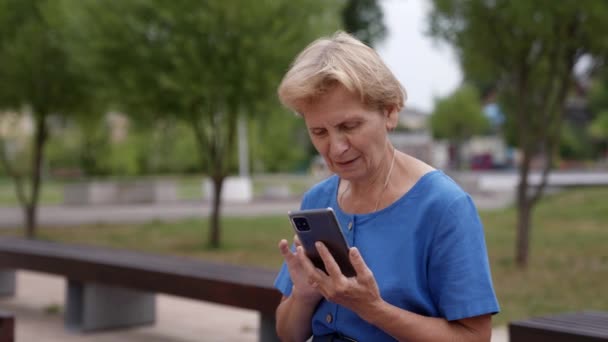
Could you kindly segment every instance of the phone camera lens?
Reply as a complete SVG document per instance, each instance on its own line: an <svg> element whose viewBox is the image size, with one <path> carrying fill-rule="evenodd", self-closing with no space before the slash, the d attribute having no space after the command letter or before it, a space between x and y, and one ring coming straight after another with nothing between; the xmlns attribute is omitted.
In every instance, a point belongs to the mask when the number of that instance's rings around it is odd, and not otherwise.
<svg viewBox="0 0 608 342"><path fill-rule="evenodd" d="M303 217L297 217L293 219L293 221L295 225L297 230L302 231L306 231L310 230L310 228L307 220Z"/></svg>

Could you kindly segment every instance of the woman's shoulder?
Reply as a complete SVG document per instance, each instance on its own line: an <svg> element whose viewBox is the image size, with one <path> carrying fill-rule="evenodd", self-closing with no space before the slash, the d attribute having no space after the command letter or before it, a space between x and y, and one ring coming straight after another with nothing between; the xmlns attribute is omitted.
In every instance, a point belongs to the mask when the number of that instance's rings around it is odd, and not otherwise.
<svg viewBox="0 0 608 342"><path fill-rule="evenodd" d="M417 192L424 195L430 203L449 205L459 199L463 199L470 197L455 180L441 170L433 170L423 175L418 182L417 187Z"/></svg>
<svg viewBox="0 0 608 342"><path fill-rule="evenodd" d="M325 202L329 202L336 191L336 189L339 179L337 175L333 174L332 175L318 182L305 192L303 196L302 207L305 208L311 208L327 206Z"/></svg>

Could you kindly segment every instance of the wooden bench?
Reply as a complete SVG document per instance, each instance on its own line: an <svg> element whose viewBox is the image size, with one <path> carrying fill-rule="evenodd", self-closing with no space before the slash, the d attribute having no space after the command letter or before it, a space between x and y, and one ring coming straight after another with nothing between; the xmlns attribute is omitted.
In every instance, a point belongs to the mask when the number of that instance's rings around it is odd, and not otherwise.
<svg viewBox="0 0 608 342"><path fill-rule="evenodd" d="M509 325L510 342L591 342L608 341L608 312L590 311L580 312L568 313L550 316L532 318L524 320L512 322Z"/></svg>
<svg viewBox="0 0 608 342"><path fill-rule="evenodd" d="M14 325L14 319L13 315L7 312L0 311L0 342L15 342Z"/></svg>
<svg viewBox="0 0 608 342"><path fill-rule="evenodd" d="M277 272L271 270L214 263L172 256L162 256L115 249L12 238L0 238L0 293L8 294L15 289L15 269L26 269L65 276L68 284L64 320L66 329L83 332L145 324L153 324L155 320L155 293L162 293L259 311L261 319L259 337L261 341L277 340L275 329L275 310L282 296L272 285ZM192 316L192 321L205 318Z"/></svg>

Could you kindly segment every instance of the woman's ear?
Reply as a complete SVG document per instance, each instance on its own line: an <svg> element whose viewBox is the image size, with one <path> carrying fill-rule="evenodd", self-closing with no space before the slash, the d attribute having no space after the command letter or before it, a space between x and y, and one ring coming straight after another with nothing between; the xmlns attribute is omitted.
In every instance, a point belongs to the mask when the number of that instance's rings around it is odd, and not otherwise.
<svg viewBox="0 0 608 342"><path fill-rule="evenodd" d="M396 106L388 106L384 109L384 113L386 122L386 127L387 131L392 131L397 127L399 118L399 111L398 111Z"/></svg>

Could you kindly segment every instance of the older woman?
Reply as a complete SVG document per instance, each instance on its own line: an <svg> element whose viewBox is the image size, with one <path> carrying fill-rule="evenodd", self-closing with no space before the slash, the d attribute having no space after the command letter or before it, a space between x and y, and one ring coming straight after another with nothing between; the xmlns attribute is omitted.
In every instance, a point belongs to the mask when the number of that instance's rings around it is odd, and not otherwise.
<svg viewBox="0 0 608 342"><path fill-rule="evenodd" d="M343 275L331 255L321 242L316 246L323 259L327 273L314 267L296 240L294 251L286 240L280 240L279 247L285 262L274 284L284 296L277 310L277 333L283 341L305 341L313 335L313 341L490 341L491 315L500 311L491 279L482 225L470 196L442 172L425 163L393 148L387 134L397 126L398 114L405 104L405 91L374 50L347 34L340 32L330 38L322 38L309 45L296 59L280 85L278 93L282 103L302 116L313 144L334 174L308 191L302 200L301 209L333 207L351 248L349 257L358 275L349 278Z"/></svg>

